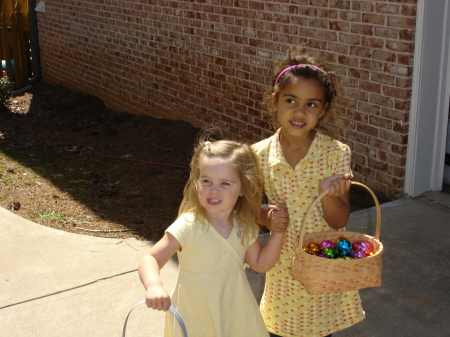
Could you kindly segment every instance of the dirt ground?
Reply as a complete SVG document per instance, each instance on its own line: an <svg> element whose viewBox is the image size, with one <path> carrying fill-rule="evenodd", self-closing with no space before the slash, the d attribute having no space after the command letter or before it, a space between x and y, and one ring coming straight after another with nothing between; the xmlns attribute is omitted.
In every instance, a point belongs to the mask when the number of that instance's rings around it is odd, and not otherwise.
<svg viewBox="0 0 450 337"><path fill-rule="evenodd" d="M39 84L28 91L11 99L8 111L0 111L0 205L21 216L43 225L70 232L106 237L125 238L134 237L140 240L158 240L176 217L184 186L189 174L188 167L194 145L201 130L187 123L119 112L107 109L99 98L73 92L63 87ZM352 187L351 199L353 211L373 206L373 201L366 191ZM377 193L380 203L393 200L387 196Z"/></svg>

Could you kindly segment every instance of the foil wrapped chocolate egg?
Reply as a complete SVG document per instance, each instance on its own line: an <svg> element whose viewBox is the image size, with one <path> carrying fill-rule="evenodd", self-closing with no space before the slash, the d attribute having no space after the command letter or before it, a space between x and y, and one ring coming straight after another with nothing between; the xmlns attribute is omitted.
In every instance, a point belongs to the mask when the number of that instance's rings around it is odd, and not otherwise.
<svg viewBox="0 0 450 337"><path fill-rule="evenodd" d="M353 251L358 252L362 252L367 256L372 252L372 248L369 242L368 241L360 240L356 240L352 243L352 247Z"/></svg>
<svg viewBox="0 0 450 337"><path fill-rule="evenodd" d="M316 255L321 253L319 252L321 251L319 243L315 242L311 242L305 247L306 249L304 250L310 254Z"/></svg>
<svg viewBox="0 0 450 337"><path fill-rule="evenodd" d="M335 248L327 247L322 250L322 254L327 256L327 258L333 259L337 257L338 254Z"/></svg>
<svg viewBox="0 0 450 337"><path fill-rule="evenodd" d="M319 245L322 250L325 248L335 248L335 243L330 240L325 240L321 241Z"/></svg>
<svg viewBox="0 0 450 337"><path fill-rule="evenodd" d="M335 244L336 244L340 241L345 240L349 240L347 238L342 236L343 237L340 237L336 239L335 240Z"/></svg>
<svg viewBox="0 0 450 337"><path fill-rule="evenodd" d="M352 245L350 241L346 239L344 239L337 242L336 246L336 250L339 257L349 257L352 251Z"/></svg>
<svg viewBox="0 0 450 337"><path fill-rule="evenodd" d="M366 254L362 251L354 251L351 253L351 257L355 258L356 259L366 257Z"/></svg>

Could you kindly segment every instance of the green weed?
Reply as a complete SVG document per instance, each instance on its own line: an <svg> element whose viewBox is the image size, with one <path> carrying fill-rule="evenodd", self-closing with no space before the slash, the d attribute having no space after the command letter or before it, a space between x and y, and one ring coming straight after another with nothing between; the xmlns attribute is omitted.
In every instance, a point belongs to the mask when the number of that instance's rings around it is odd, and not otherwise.
<svg viewBox="0 0 450 337"><path fill-rule="evenodd" d="M11 96L13 90L13 86L11 82L9 80L7 76L5 76L0 79L0 108L5 109L9 104L9 100Z"/></svg>
<svg viewBox="0 0 450 337"><path fill-rule="evenodd" d="M73 195L85 195L87 192L88 191L84 188L69 188L67 191Z"/></svg>
<svg viewBox="0 0 450 337"><path fill-rule="evenodd" d="M29 218L40 220L65 220L65 214L61 213L58 213L54 211L47 211L43 212L38 212L37 214L29 216L31 217Z"/></svg>
<svg viewBox="0 0 450 337"><path fill-rule="evenodd" d="M1 174L0 172L0 182L3 182L4 183L10 180L11 179L11 175L9 174Z"/></svg>

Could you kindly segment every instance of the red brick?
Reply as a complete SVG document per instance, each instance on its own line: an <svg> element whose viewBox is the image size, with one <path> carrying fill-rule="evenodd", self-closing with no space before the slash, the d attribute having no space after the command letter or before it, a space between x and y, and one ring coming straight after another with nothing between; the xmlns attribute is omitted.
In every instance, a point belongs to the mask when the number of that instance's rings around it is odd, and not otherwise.
<svg viewBox="0 0 450 337"><path fill-rule="evenodd" d="M363 13L362 16L362 22L369 24L378 25L385 25L386 23L386 16L384 15L373 14Z"/></svg>
<svg viewBox="0 0 450 337"><path fill-rule="evenodd" d="M357 130L367 135L374 136L378 136L380 131L379 129L366 124L359 124L361 123L357 124Z"/></svg>
<svg viewBox="0 0 450 337"><path fill-rule="evenodd" d="M374 12L375 6L374 8L374 4L368 1L354 1L352 5L352 9L354 10L366 12Z"/></svg>
<svg viewBox="0 0 450 337"><path fill-rule="evenodd" d="M369 116L369 124L372 125L378 126L382 128L387 130L391 130L393 128L393 124L391 120L383 118L376 116Z"/></svg>
<svg viewBox="0 0 450 337"><path fill-rule="evenodd" d="M400 6L395 4L383 3L377 3L375 6L375 10L377 13L392 14L399 14L400 12Z"/></svg>
<svg viewBox="0 0 450 337"><path fill-rule="evenodd" d="M395 28L390 28L386 26L384 27L375 27L375 36L384 37L382 38L387 38L391 39L395 41L399 36L399 30Z"/></svg>
<svg viewBox="0 0 450 337"><path fill-rule="evenodd" d="M385 162L380 161L369 157L368 160L368 166L372 169L383 172L388 172L388 164Z"/></svg>
<svg viewBox="0 0 450 337"><path fill-rule="evenodd" d="M362 36L362 46L366 47L375 48L384 48L385 42L385 40L381 38L376 38Z"/></svg>

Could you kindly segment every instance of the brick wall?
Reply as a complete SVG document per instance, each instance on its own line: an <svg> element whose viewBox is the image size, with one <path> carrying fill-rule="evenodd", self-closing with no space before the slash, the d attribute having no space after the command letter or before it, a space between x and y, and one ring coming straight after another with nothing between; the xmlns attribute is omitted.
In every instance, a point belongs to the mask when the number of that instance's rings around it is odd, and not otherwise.
<svg viewBox="0 0 450 337"><path fill-rule="evenodd" d="M288 45L302 43L319 51L335 68L342 78L343 89L335 118L331 118L334 135L352 148L355 178L375 190L392 195L400 195L403 191L412 76L416 9L416 0L357 1L353 0L302 0L280 1L213 0L182 1L162 0L46 0L46 13L38 13L38 22L43 80L50 83L61 84L74 90L99 96L112 109L186 121L201 127L212 125L219 126L230 135L252 141L257 141L272 134L268 121L261 111L260 103L274 59L283 55Z"/></svg>

